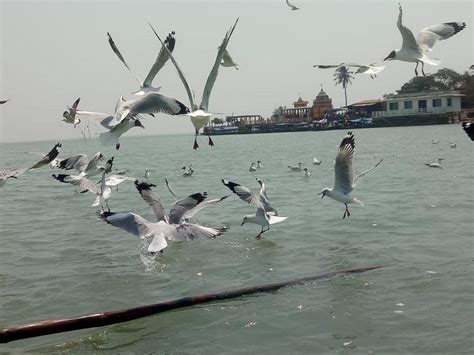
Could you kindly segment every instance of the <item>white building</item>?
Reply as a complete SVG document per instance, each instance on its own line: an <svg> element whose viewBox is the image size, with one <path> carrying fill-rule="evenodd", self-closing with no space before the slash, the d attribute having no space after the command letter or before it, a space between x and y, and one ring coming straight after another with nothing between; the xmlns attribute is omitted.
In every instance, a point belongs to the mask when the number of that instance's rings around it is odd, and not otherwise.
<svg viewBox="0 0 474 355"><path fill-rule="evenodd" d="M432 92L424 92L409 94L396 94L388 95L382 100L385 110L383 111L375 111L371 114L373 118L382 117L391 117L417 115L425 115L442 114L454 112L461 112L461 97L465 96L458 91L434 91Z"/></svg>

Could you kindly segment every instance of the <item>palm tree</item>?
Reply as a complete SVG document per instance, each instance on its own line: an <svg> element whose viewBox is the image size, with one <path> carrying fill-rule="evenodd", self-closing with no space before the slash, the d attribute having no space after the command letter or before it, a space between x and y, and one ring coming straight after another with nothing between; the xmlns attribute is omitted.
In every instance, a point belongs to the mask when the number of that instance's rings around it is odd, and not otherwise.
<svg viewBox="0 0 474 355"><path fill-rule="evenodd" d="M348 84L351 84L351 80L355 78L351 75L353 73L345 66L341 66L336 69L336 70L334 74L334 79L337 83L334 85L342 84L344 90L345 98L345 107L347 107L347 93L346 89Z"/></svg>

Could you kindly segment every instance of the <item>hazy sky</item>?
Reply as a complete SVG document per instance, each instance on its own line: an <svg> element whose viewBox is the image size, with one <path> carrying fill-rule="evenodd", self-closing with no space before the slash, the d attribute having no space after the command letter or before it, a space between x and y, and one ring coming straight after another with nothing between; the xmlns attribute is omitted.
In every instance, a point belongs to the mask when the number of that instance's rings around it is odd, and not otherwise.
<svg viewBox="0 0 474 355"><path fill-rule="evenodd" d="M321 82L336 107L344 104L343 88L334 85L332 70L313 69L312 64L351 62L368 63L382 59L393 49L401 47L401 37L396 25L399 1L385 0L364 1L292 0L302 10L290 11L284 0L250 0L202 1L198 0L146 1L42 1L0 0L1 27L0 68L0 99L11 99L7 104L0 106L0 142L54 139L79 138L81 133L61 121L62 113L77 97L81 97L80 109L112 113L119 95L132 98L131 92L137 89L137 82L119 61L108 45L106 33L110 32L128 63L143 80L161 47L146 23L151 22L163 37L171 30L176 31L175 56L200 102L204 85L223 37L236 18L241 17L227 49L240 65L240 71L222 67L211 95L209 110L222 115L259 114L267 118L279 105L290 107L299 95L311 102L319 92ZM467 28L449 40L437 43L430 57L443 60L439 67L425 66L425 72L431 73L445 67L464 73L473 62L473 1L403 1L404 24L416 34L427 25L453 21L466 21ZM380 97L398 89L414 75L414 63L390 62L376 80L359 74L348 89L348 103ZM146 131L135 129L126 134L146 134L193 133L193 127L188 117L160 116L144 120ZM189 106L187 96L173 66L170 62L155 78L154 86L162 86L161 92L178 99ZM101 128L95 127L92 132L103 132Z"/></svg>

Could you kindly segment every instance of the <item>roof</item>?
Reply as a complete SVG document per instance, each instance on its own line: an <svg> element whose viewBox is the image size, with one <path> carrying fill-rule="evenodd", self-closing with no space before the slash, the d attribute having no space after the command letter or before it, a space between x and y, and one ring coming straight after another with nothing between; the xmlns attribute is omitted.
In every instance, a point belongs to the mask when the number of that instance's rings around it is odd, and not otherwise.
<svg viewBox="0 0 474 355"><path fill-rule="evenodd" d="M377 104L381 102L381 100L377 99L368 99L370 100L366 100L360 101L350 105L348 105L354 107L358 107L371 106Z"/></svg>

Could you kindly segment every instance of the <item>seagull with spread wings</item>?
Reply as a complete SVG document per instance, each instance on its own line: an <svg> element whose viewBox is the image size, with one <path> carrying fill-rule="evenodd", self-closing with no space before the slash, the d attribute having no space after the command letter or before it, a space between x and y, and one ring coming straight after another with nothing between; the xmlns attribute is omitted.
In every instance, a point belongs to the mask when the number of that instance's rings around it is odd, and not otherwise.
<svg viewBox="0 0 474 355"><path fill-rule="evenodd" d="M320 64L313 65L313 67L321 69L330 69L334 68L336 69L343 66L357 68L357 70L353 73L356 74L362 74L369 75L372 79L376 77L378 73L379 73L385 69L385 66L376 66L376 63L368 64L345 63L340 63L340 64L318 65Z"/></svg>
<svg viewBox="0 0 474 355"><path fill-rule="evenodd" d="M62 121L69 124L73 124L75 129L81 121L77 116L76 118L77 108L80 101L79 97L68 110L63 112L63 117Z"/></svg>
<svg viewBox="0 0 474 355"><path fill-rule="evenodd" d="M208 112L210 95L218 74L219 67L222 62L225 55L226 48L236 26L238 21L238 17L233 26L227 31L221 44L218 48L218 52L214 64L208 77L204 89L201 104L198 106L195 100L194 94L185 78L183 73L170 51L169 53L170 59L174 65L183 84L187 93L189 100L192 112L187 114L191 119L191 121L195 129L195 137L193 149L198 149L197 136L201 128L205 126L209 121L213 113ZM151 24L149 24L152 29L159 40L163 44L161 39ZM209 145L213 146L214 144L211 138L209 136Z"/></svg>
<svg viewBox="0 0 474 355"><path fill-rule="evenodd" d="M174 49L176 40L174 39L175 32L173 31L169 33L165 40L162 48L161 48L157 57L144 81L141 80L138 76L129 66L126 62L123 56L109 33L107 33L109 43L113 51L119 59L125 66L136 78L140 86L140 89L132 94L137 95L144 95L149 92L155 92L159 91L161 87L153 87L152 82L157 74L165 65L169 58L169 53L172 53ZM166 45L167 50L163 49Z"/></svg>
<svg viewBox="0 0 474 355"><path fill-rule="evenodd" d="M353 189L356 185L359 179L377 167L383 160L382 158L375 166L361 173L354 178L353 177L353 156L355 144L352 132L348 132L341 142L336 156L334 168L335 170L335 182L333 188L324 188L319 194L323 199L326 195L339 202L344 203L345 207L345 213L344 211L343 219L350 216L350 212L348 208L348 204L353 203L358 203L363 206L363 203L350 195Z"/></svg>
<svg viewBox="0 0 474 355"><path fill-rule="evenodd" d="M397 25L403 40L401 49L392 50L385 60L397 60L409 62L416 62L415 73L418 77L418 73L417 69L420 62L422 65L422 73L425 77L424 68L425 63L436 66L440 64L439 60L428 57L427 53L432 50L435 43L439 40L446 40L464 29L466 26L466 22L451 22L434 25L425 28L419 32L416 40L411 30L402 24L402 8L399 4L399 13Z"/></svg>

